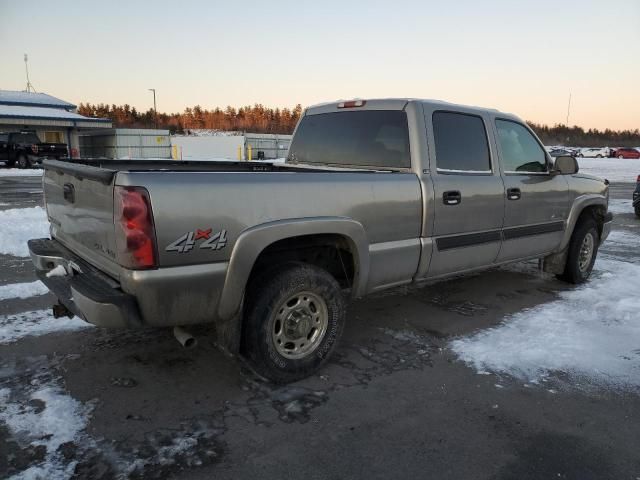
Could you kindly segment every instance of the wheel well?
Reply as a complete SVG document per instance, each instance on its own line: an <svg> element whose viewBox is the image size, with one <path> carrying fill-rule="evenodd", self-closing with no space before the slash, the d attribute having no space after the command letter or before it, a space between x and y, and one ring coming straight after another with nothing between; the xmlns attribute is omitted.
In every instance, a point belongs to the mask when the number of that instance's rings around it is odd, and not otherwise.
<svg viewBox="0 0 640 480"><path fill-rule="evenodd" d="M258 257L252 269L249 280L269 268L290 261L297 261L315 265L329 272L339 283L342 288L352 288L356 270L354 248L348 238L342 235L334 234L321 234L319 235L307 235L288 238L274 242L265 248Z"/></svg>
<svg viewBox="0 0 640 480"><path fill-rule="evenodd" d="M584 208L580 214L576 222L576 226L578 225L586 219L591 219L595 220L598 228L598 233L601 237L603 228L605 215L606 215L606 207L599 205L592 205Z"/></svg>

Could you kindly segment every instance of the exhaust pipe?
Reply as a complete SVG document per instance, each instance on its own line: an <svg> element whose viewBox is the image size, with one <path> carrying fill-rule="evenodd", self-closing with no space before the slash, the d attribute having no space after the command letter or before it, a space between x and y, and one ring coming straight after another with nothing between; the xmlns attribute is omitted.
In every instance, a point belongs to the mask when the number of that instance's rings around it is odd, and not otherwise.
<svg viewBox="0 0 640 480"><path fill-rule="evenodd" d="M189 349L195 347L197 344L197 339L187 331L180 327L177 326L173 328L173 333L177 341L185 348Z"/></svg>

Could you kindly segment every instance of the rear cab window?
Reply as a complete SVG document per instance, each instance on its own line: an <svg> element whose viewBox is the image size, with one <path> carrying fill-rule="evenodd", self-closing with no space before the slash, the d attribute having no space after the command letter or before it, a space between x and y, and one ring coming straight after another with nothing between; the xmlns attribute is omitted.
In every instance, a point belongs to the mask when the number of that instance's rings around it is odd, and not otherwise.
<svg viewBox="0 0 640 480"><path fill-rule="evenodd" d="M443 174L492 174L491 161L486 131L483 119L476 115L457 112L441 111L435 111L432 116L433 131L435 143L437 172Z"/></svg>
<svg viewBox="0 0 640 480"><path fill-rule="evenodd" d="M362 111L336 112L305 115L297 129L292 142L287 159L288 162L335 166L392 169L407 169L411 167L407 116L404 111L386 110L366 110Z"/></svg>
<svg viewBox="0 0 640 480"><path fill-rule="evenodd" d="M500 119L496 119L496 126L501 153L501 158L505 174L516 174L547 173L548 167L546 154L543 148L527 128L523 125L515 121Z"/></svg>

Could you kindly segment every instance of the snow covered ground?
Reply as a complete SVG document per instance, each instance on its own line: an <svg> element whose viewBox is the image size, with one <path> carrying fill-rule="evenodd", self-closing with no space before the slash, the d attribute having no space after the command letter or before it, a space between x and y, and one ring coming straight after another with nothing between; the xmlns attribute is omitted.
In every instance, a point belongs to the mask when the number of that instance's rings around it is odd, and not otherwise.
<svg viewBox="0 0 640 480"><path fill-rule="evenodd" d="M601 251L596 263L592 279L584 285L562 292L558 300L519 313L507 319L499 326L465 338L459 338L451 343L451 348L462 360L482 373L487 371L510 375L526 382L537 383L551 376L569 376L577 384L602 386L623 389L640 389L640 299L636 280L640 277L640 263L637 255L628 256L640 250L640 235L623 231L613 231Z"/></svg>
<svg viewBox="0 0 640 480"><path fill-rule="evenodd" d="M0 301L8 299L17 298L23 299L46 294L48 291L47 287L40 281L34 281L36 282L19 283L0 286Z"/></svg>
<svg viewBox="0 0 640 480"><path fill-rule="evenodd" d="M26 169L10 168L6 168L0 165L0 177L13 176L42 176L43 170L41 169Z"/></svg>
<svg viewBox="0 0 640 480"><path fill-rule="evenodd" d="M635 183L637 178L640 173L640 160L628 159L606 158L577 158L581 172L605 178L612 182L616 182Z"/></svg>
<svg viewBox="0 0 640 480"><path fill-rule="evenodd" d="M48 237L49 233L49 225L46 215L46 211L40 206L31 208L12 209L0 211L0 254L6 254L21 257L28 257L29 255L27 244L28 239L37 238Z"/></svg>
<svg viewBox="0 0 640 480"><path fill-rule="evenodd" d="M76 317L70 319L65 317L57 319L53 317L49 310L39 310L4 316L0 316L0 345L12 343L29 336L39 336L54 333L80 330L88 328L92 328L92 325Z"/></svg>

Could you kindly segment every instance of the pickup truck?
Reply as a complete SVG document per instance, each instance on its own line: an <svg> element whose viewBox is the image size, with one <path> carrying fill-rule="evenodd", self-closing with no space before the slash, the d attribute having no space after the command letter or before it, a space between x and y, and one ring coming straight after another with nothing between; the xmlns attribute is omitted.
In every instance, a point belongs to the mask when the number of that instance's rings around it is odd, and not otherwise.
<svg viewBox="0 0 640 480"><path fill-rule="evenodd" d="M60 159L68 156L68 152L67 145L63 143L49 143L41 142L37 135L34 131L20 131L22 132L0 133L0 161L4 161L8 167L13 167L17 164L19 168L25 169L41 163L43 159L47 158L54 159Z"/></svg>
<svg viewBox="0 0 640 480"><path fill-rule="evenodd" d="M347 300L406 284L436 280L529 259L542 259L544 269L571 284L588 280L600 245L609 235L613 216L608 212L608 181L579 173L576 158L560 156L553 161L535 135L520 118L494 110L412 99L340 101L307 108L297 126L285 164L242 162L153 162L45 161L43 181L51 238L29 240L30 253L38 276L60 298L54 314L74 314L100 327L184 326L203 323L214 323L220 347L244 357L257 373L275 382L294 381L316 372L334 350L345 324Z"/></svg>

